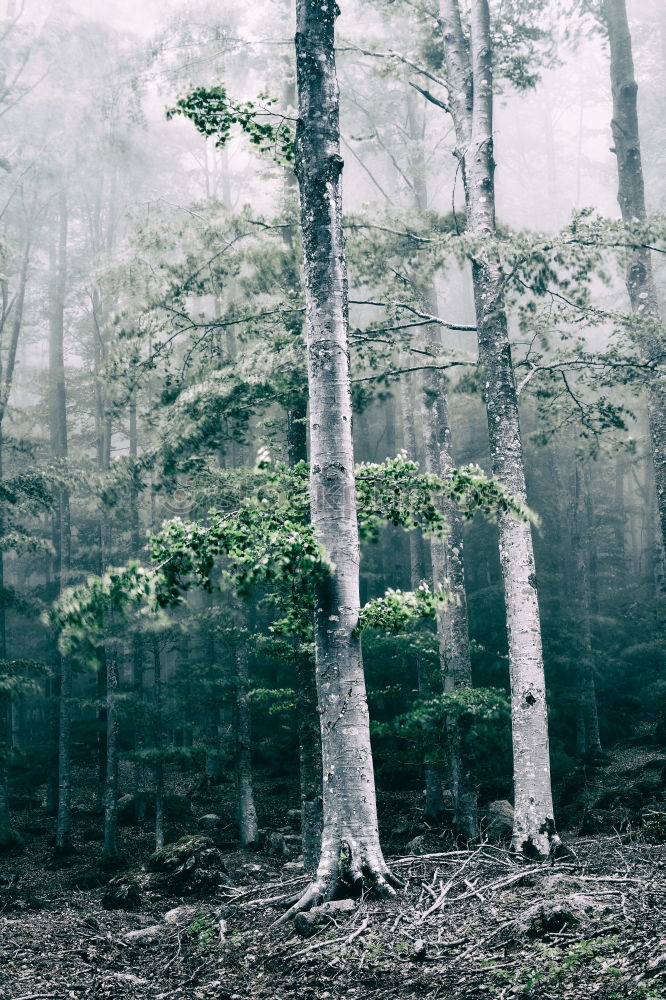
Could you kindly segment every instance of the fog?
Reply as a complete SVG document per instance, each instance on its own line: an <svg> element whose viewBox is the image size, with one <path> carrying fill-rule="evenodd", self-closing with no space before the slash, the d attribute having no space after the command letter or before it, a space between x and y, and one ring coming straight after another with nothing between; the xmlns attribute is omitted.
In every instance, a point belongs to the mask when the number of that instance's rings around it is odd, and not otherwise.
<svg viewBox="0 0 666 1000"><path fill-rule="evenodd" d="M551 806L537 836L556 839L631 837L664 815L664 784L644 777L666 734L664 333L666 226L666 2L625 0L630 35L612 32L624 0L490 0L488 46L470 60L487 0L342 0L335 24L335 70L306 121L308 74L334 60L306 51L297 81L294 1L0 0L0 919L4 912L2 851L34 846L37 875L55 856L81 866L131 857L142 906L158 907L144 871L150 851L208 831L221 853L237 851L233 879L250 895L251 864L293 865L269 876L297 880L312 871L310 809L321 830L323 744L325 826L336 812L325 797L352 760L379 803L379 835L393 854L440 856L487 842L494 822L509 815L506 847L531 858L520 839L520 767L546 775ZM352 574L358 600L330 608L329 622L351 619L335 696L322 666L321 607ZM359 715L340 730L367 733L367 747L327 758L326 740L340 731L326 716L327 697L347 712L343 659L355 647ZM316 452L328 418L340 429L329 466L351 477L319 522ZM56 892L82 892L98 921L105 881L86 881L77 870ZM366 858L344 876L362 898L385 877ZM521 718L536 700L544 732L520 739ZM15 996L66 996L35 975ZM444 884L430 869L411 882L436 900ZM350 893L320 876L309 903ZM447 10L460 15L461 90ZM194 953L190 931L178 937L178 977ZM631 798L611 766L638 747L626 766ZM336 350L315 351L318 321ZM332 854L347 857L339 814ZM306 159L315 133L327 167ZM329 394L316 395L320 371L330 374ZM521 648L532 674L521 683ZM331 557L337 535L353 540Z"/></svg>

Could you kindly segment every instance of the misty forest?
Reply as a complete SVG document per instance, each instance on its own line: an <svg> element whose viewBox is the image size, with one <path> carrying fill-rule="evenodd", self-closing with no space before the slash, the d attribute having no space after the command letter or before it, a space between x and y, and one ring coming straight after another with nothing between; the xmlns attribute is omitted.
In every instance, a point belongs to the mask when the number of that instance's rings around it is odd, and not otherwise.
<svg viewBox="0 0 666 1000"><path fill-rule="evenodd" d="M662 0L339 0L172 0L1 0L0 5L0 997L4 1000L208 1000L470 998L666 1000L666 327L666 3Z"/></svg>

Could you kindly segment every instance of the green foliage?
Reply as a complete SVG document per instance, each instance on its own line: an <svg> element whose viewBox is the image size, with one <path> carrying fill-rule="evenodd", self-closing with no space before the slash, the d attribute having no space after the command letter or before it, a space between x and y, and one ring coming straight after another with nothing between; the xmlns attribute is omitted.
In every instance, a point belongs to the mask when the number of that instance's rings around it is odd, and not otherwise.
<svg viewBox="0 0 666 1000"><path fill-rule="evenodd" d="M207 914L202 913L196 915L187 928L187 934L196 940L198 946L201 951L207 951L214 940L216 935L216 928L213 919Z"/></svg>
<svg viewBox="0 0 666 1000"><path fill-rule="evenodd" d="M253 588L272 586L271 598L281 614L271 628L277 634L309 638L316 583L326 577L330 568L309 520L308 464L300 463L292 470L279 463L272 469L262 466L258 471L262 473L254 492L230 512L211 511L206 522L184 521L178 518L166 523L151 541L151 554L156 567L150 570L133 563L67 591L53 608L48 619L59 634L60 649L70 653L79 642L83 656L92 663L114 615L124 618L131 608L144 604L150 613L179 604L191 586L210 591L227 577L240 595L248 595ZM420 522L425 528L442 532L445 522L435 502L438 491L459 504L465 516L502 510L524 518L524 510L476 466L453 471L446 481L418 473L418 465L400 457L378 465L363 465L358 470L359 522L366 537L376 532L380 518L414 529ZM408 603L393 596L373 614L394 622L408 611ZM428 601L424 594L415 599L423 611ZM224 561L225 570L221 577L220 560Z"/></svg>
<svg viewBox="0 0 666 1000"><path fill-rule="evenodd" d="M453 752L460 752L478 783L492 796L505 782L511 759L510 730L510 704L508 696L504 691L494 688L461 688L429 698L414 701L409 710L382 722L372 722L373 739L387 740L397 746L397 754L405 756L409 760L420 759L425 750L431 760L448 761Z"/></svg>
<svg viewBox="0 0 666 1000"><path fill-rule="evenodd" d="M15 697L40 691L43 679L51 674L50 668L44 662L28 659L0 659L0 695Z"/></svg>
<svg viewBox="0 0 666 1000"><path fill-rule="evenodd" d="M365 629L376 629L391 633L403 632L411 625L423 619L434 619L438 606L445 602L448 597L442 590L433 593L424 582L416 591L410 592L388 589L385 595L370 602L361 608L357 630L358 635Z"/></svg>
<svg viewBox="0 0 666 1000"><path fill-rule="evenodd" d="M136 563L129 563L127 567L112 569L101 577L91 575L85 584L66 590L54 604L45 619L57 632L59 648L63 654L76 652L89 663L96 665L98 661L98 651L114 614L120 618L125 617L131 607L137 607L146 601L151 610L156 610L160 606L162 594L157 591L157 586L160 581L159 573L144 568Z"/></svg>
<svg viewBox="0 0 666 1000"><path fill-rule="evenodd" d="M233 126L238 126L260 152L271 152L278 163L291 163L294 159L294 134L288 119L269 109L278 102L265 94L260 94L256 101L236 102L231 100L223 86L219 85L211 88L198 87L176 102L175 106L166 111L167 120L181 114L191 120L199 133L206 137L214 137L216 146L220 148L224 147L231 137ZM271 119L279 119L276 125Z"/></svg>
<svg viewBox="0 0 666 1000"><path fill-rule="evenodd" d="M364 463L357 468L356 475L359 528L362 538L377 539L380 524L386 522L412 530L419 528L428 534L445 534L447 522L441 508L441 498L455 502L464 517L469 519L478 512L487 517L494 517L499 511L507 511L524 520L527 516L525 508L510 497L497 481L487 475L476 465L453 469L446 479L419 472L419 464L401 455L380 464Z"/></svg>
<svg viewBox="0 0 666 1000"><path fill-rule="evenodd" d="M275 715L292 711L297 707L297 694L292 688L272 689L254 688L249 693L252 701L261 706L265 707L269 715Z"/></svg>
<svg viewBox="0 0 666 1000"><path fill-rule="evenodd" d="M61 651L70 652L76 648L90 663L96 660L97 650L115 616L120 619L142 604L150 614L179 604L191 586L211 591L227 578L241 596L258 587L272 587L269 596L279 615L271 627L275 635L290 635L310 639L315 587L329 572L329 563L316 538L309 518L308 465L300 462L293 470L280 463L272 468L260 462L256 488L231 511L211 511L206 522L171 520L151 540L151 554L156 568L148 570L135 563L108 572L66 592L54 606L48 618L58 634ZM399 457L384 463L360 465L357 475L359 521L362 535L374 537L381 519L412 529L419 525L430 531L443 532L446 523L437 505L438 493L456 501L467 518L477 510L488 516L500 509L525 518L526 512L476 466L453 471L446 481L418 473L418 464ZM393 631L415 617L432 617L436 597L423 589L412 596L393 592L366 612L366 627L377 627L384 620Z"/></svg>

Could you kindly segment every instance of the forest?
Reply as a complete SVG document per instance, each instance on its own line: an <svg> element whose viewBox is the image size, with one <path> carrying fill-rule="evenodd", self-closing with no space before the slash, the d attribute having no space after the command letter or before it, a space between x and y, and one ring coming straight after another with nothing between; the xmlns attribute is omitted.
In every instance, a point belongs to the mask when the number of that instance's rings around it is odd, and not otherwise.
<svg viewBox="0 0 666 1000"><path fill-rule="evenodd" d="M666 327L666 2L659 0L226 0L0 0L0 1000L280 1000L438 998L666 1000Z"/></svg>

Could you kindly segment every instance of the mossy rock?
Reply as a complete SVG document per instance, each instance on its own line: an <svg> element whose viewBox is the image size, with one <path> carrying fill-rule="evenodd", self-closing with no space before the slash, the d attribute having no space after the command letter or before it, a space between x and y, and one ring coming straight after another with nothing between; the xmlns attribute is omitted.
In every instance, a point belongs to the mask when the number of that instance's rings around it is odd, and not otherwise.
<svg viewBox="0 0 666 1000"><path fill-rule="evenodd" d="M142 903L142 888L139 878L131 873L125 873L111 879L108 883L102 899L102 905L105 910L120 910L129 911L136 910Z"/></svg>
<svg viewBox="0 0 666 1000"><path fill-rule="evenodd" d="M180 894L194 894L213 891L218 887L222 874L226 874L226 868L222 857L211 838L199 835L188 835L156 851L149 860L148 869L152 873L151 886L162 891Z"/></svg>

